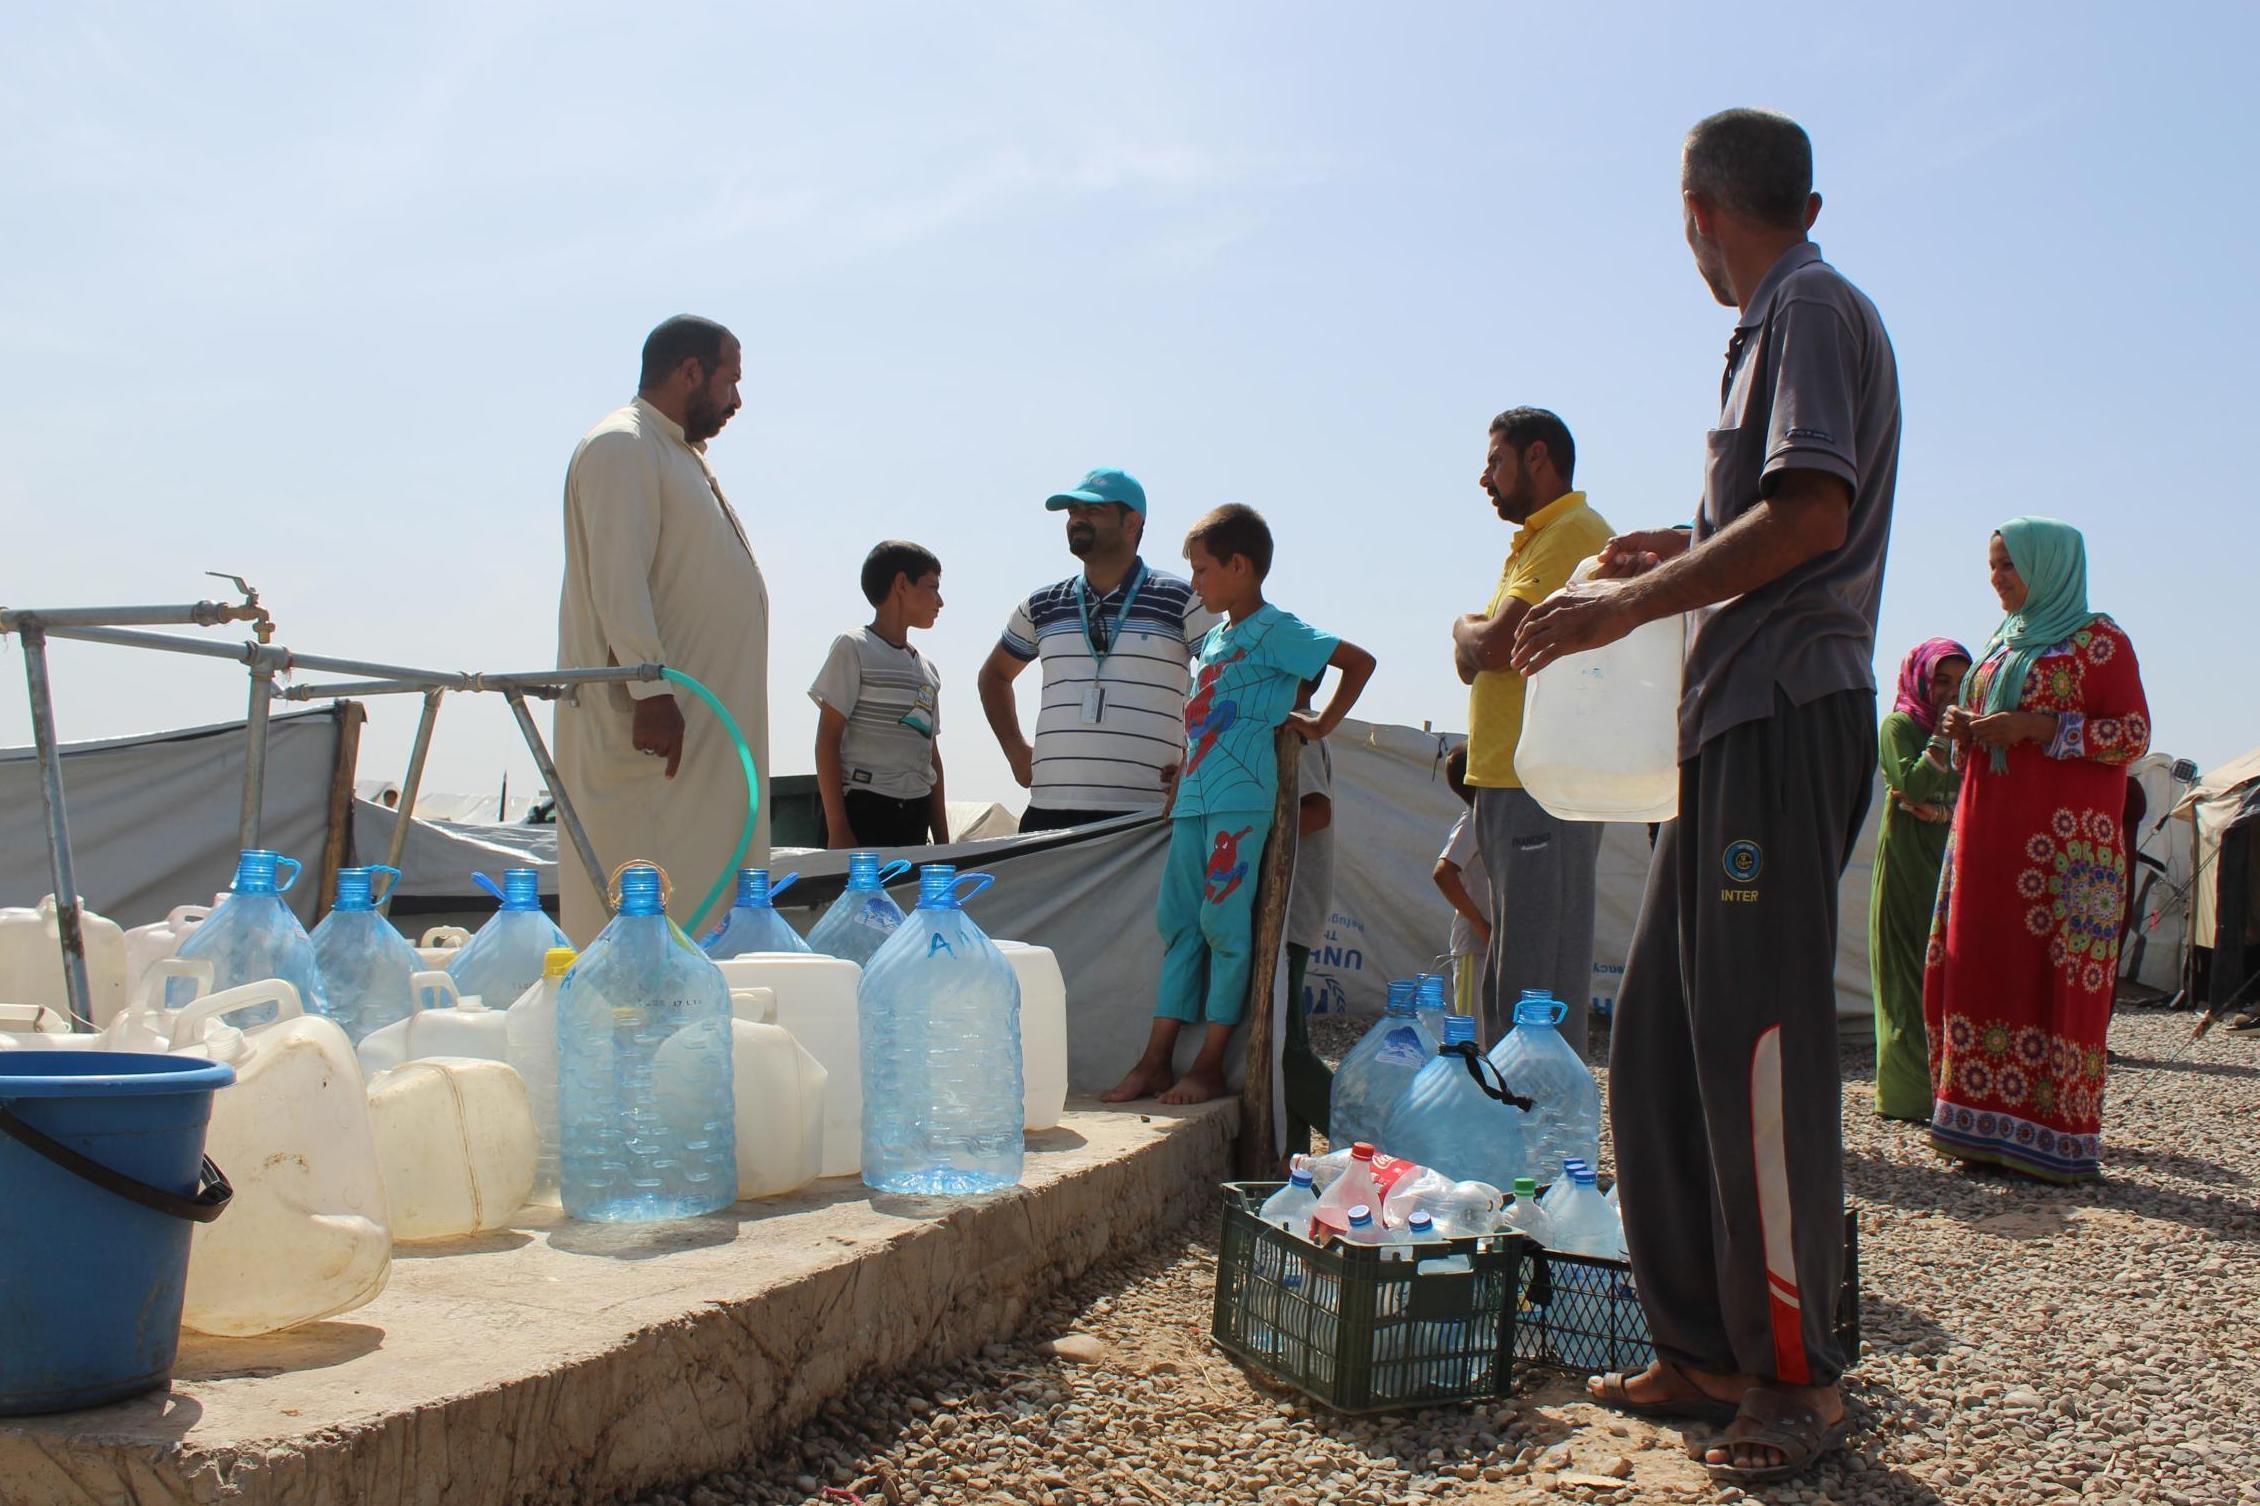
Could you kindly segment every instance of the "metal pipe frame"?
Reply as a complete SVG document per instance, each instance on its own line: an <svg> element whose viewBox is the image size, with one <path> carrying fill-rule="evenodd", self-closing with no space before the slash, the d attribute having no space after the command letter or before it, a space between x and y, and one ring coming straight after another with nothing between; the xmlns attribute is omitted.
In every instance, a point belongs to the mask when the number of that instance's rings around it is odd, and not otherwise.
<svg viewBox="0 0 2260 1506"><path fill-rule="evenodd" d="M264 782L268 750L270 711L275 691L275 680L271 672L254 664L251 670L247 722L247 743L245 773L239 829L239 851L260 848Z"/></svg>
<svg viewBox="0 0 2260 1506"><path fill-rule="evenodd" d="M201 601L183 604L51 609L0 609L0 634L94 626L219 625L234 621L268 622L267 610L253 604Z"/></svg>
<svg viewBox="0 0 2260 1506"><path fill-rule="evenodd" d="M387 864L396 870L400 869L415 804L444 691L435 688L426 690L418 727L388 842ZM376 906L379 913L387 916L395 885L388 885L383 899Z"/></svg>
<svg viewBox="0 0 2260 1506"><path fill-rule="evenodd" d="M51 873L67 1005L73 1031L84 1032L92 1029L92 1008L80 907L75 884L67 822L60 753L52 712L51 690L42 627L34 625L17 628L22 642L51 862Z"/></svg>
<svg viewBox="0 0 2260 1506"><path fill-rule="evenodd" d="M568 835L608 914L611 909L609 878L575 810L546 745L520 691L510 690L505 695L531 753L554 801L557 824Z"/></svg>

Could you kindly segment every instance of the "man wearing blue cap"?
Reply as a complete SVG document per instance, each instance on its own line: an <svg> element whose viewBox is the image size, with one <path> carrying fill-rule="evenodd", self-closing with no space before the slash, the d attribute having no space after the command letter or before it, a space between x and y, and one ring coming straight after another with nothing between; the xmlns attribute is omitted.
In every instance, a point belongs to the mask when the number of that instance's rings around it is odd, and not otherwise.
<svg viewBox="0 0 2260 1506"><path fill-rule="evenodd" d="M1067 513L1067 548L1084 565L1081 573L1039 589L1019 604L977 679L984 711L1018 782L1032 793L1019 827L1024 832L1057 829L1161 807L1183 744L1183 716L1191 659L1216 617L1203 608L1187 580L1149 568L1137 553L1148 507L1140 482L1119 468L1091 470L1076 488L1049 496L1045 508ZM1012 684L1031 659L1043 664L1043 692L1034 746L1022 734Z"/></svg>

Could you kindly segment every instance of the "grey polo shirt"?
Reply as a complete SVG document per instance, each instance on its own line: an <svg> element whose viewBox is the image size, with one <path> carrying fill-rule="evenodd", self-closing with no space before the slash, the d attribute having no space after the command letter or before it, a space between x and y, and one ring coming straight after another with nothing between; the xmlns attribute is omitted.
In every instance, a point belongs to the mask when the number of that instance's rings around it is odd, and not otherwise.
<svg viewBox="0 0 2260 1506"><path fill-rule="evenodd" d="M1839 477L1853 490L1846 542L1756 590L1698 613L1686 655L1678 752L1683 760L1727 729L1772 715L1777 688L1797 706L1846 689L1873 689L1873 647L1896 480L1901 414L1895 357L1879 313L1869 299L1822 259L1819 246L1803 242L1782 254L1749 300L1728 349L1719 424L1709 435L1703 502L1695 530L1696 548L1769 494L1782 471L1814 469Z"/></svg>

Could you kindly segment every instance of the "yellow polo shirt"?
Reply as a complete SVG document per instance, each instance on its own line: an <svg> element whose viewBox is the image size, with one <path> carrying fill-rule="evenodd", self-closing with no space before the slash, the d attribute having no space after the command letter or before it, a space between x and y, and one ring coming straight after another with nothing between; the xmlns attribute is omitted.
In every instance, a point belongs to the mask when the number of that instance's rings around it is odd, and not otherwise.
<svg viewBox="0 0 2260 1506"><path fill-rule="evenodd" d="M1583 492L1571 491L1540 508L1517 530L1497 588L1485 613L1494 617L1510 598L1535 605L1564 585L1579 561L1598 553L1613 532L1608 523L1589 507ZM1474 787L1520 788L1512 760L1522 727L1525 679L1509 668L1479 672L1470 689L1467 784Z"/></svg>

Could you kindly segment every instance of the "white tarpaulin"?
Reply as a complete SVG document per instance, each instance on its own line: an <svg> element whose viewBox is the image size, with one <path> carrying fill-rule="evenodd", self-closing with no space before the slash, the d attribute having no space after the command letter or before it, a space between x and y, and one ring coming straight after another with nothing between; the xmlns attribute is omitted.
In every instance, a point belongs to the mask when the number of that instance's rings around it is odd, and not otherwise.
<svg viewBox="0 0 2260 1506"><path fill-rule="evenodd" d="M177 905L206 902L230 885L236 864L247 741L245 723L235 722L159 734L65 745L63 775L76 885L92 910L128 928L160 920ZM302 862L305 876L287 896L303 921L312 917L327 826L327 800L337 753L337 712L324 708L270 717L260 844ZM30 906L51 890L50 862L37 759L32 749L0 750L0 904Z"/></svg>

